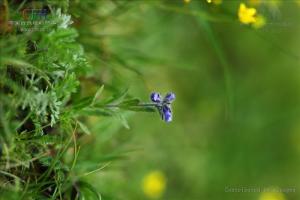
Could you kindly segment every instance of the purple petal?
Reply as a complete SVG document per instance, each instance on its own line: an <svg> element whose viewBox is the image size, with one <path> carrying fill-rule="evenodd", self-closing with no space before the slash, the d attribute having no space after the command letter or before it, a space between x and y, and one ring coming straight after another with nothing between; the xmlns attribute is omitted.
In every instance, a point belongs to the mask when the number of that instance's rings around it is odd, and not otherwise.
<svg viewBox="0 0 300 200"><path fill-rule="evenodd" d="M169 102L169 103L173 101L174 99L175 101L175 94L171 92L167 93L167 94L164 99L164 101Z"/></svg>
<svg viewBox="0 0 300 200"><path fill-rule="evenodd" d="M151 96L150 97L153 102L160 103L161 101L161 97L159 93L155 92L151 93Z"/></svg>
<svg viewBox="0 0 300 200"><path fill-rule="evenodd" d="M164 121L167 122L171 122L172 120L172 115L171 108L169 106L165 105L166 106L163 106L162 110L164 118Z"/></svg>

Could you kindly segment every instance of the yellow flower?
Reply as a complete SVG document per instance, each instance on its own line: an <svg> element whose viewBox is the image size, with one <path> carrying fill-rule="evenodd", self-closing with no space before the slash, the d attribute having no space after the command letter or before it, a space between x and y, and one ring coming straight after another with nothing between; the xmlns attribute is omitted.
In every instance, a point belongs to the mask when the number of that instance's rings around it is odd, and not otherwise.
<svg viewBox="0 0 300 200"><path fill-rule="evenodd" d="M245 4L243 3L241 3L238 11L238 16L241 23L246 24L254 23L256 21L256 17L255 15L256 13L256 9L254 8L247 8Z"/></svg>
<svg viewBox="0 0 300 200"><path fill-rule="evenodd" d="M190 3L191 0L183 0L185 4L186 3Z"/></svg>
<svg viewBox="0 0 300 200"><path fill-rule="evenodd" d="M166 178L162 171L153 171L149 173L143 178L142 185L143 192L145 193L146 197L147 196L154 199L161 197L166 187Z"/></svg>
<svg viewBox="0 0 300 200"><path fill-rule="evenodd" d="M260 195L259 200L285 200L285 198L283 194L284 193L276 192L265 192Z"/></svg>
<svg viewBox="0 0 300 200"><path fill-rule="evenodd" d="M222 2L222 0L207 0L208 3L213 3L217 5L221 4Z"/></svg>

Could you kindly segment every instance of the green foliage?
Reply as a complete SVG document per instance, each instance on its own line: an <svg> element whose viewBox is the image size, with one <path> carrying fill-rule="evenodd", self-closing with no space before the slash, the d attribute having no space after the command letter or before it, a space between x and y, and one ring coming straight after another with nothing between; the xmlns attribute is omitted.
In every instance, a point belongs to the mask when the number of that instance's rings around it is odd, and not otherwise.
<svg viewBox="0 0 300 200"><path fill-rule="evenodd" d="M1 146L0 181L1 195L6 196L6 191L13 191L22 198L31 199L101 199L100 194L89 184L77 178L75 167L79 152L79 145L77 141L84 133L88 135L94 134L85 123L89 116L113 117L129 129L128 123L123 114L122 110L131 110L131 106L139 106L139 101L127 100L128 90L124 92L113 92L111 97L103 97L104 84L96 91L86 93L84 88L87 80L92 78L89 74L97 72L88 63L82 44L78 40L78 32L75 28L70 26L73 22L70 15L66 12L68 1L50 1L46 4L29 4L24 1L21 6L13 2L2 4L8 12L3 14L12 13L12 20L24 20L16 10L29 9L48 9L47 20L52 23L43 24L43 30L30 32L22 30L20 26L15 26L7 32L2 32L0 43L1 52L0 69L1 78L0 83L0 134ZM103 155L102 162L116 159L118 155L112 157ZM39 28L38 25L32 25L28 28Z"/></svg>

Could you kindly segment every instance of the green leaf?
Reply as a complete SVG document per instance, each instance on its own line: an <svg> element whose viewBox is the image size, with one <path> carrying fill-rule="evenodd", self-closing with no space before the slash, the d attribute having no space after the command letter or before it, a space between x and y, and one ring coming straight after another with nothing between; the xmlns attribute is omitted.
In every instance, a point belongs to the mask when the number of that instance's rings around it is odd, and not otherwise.
<svg viewBox="0 0 300 200"><path fill-rule="evenodd" d="M156 108L152 107L145 107L147 106L143 107L139 106L140 107L134 106L132 107L126 107L126 110L134 111L139 112L155 112L157 111Z"/></svg>
<svg viewBox="0 0 300 200"><path fill-rule="evenodd" d="M91 105L95 105L94 104L99 97L103 91L104 87L104 85L102 85L97 91L95 94L95 95L91 104Z"/></svg>
<svg viewBox="0 0 300 200"><path fill-rule="evenodd" d="M113 103L118 104L123 101L123 99L127 96L128 92L129 89L125 89L125 90L121 92L116 94L117 95L114 95L112 99L111 99L106 102L107 104L109 103Z"/></svg>
<svg viewBox="0 0 300 200"><path fill-rule="evenodd" d="M126 100L120 103L119 106L122 107L135 106L139 104L140 102L140 100L138 99L129 99L131 100Z"/></svg>
<svg viewBox="0 0 300 200"><path fill-rule="evenodd" d="M90 135L91 133L86 125L85 125L79 121L76 122L79 124L80 128L85 134Z"/></svg>
<svg viewBox="0 0 300 200"><path fill-rule="evenodd" d="M101 196L94 187L90 184L86 182L82 181L81 181L76 184L79 186L80 194L80 199L91 200L98 199L96 200L101 200Z"/></svg>
<svg viewBox="0 0 300 200"><path fill-rule="evenodd" d="M80 110L91 105L92 102L94 97L90 96L86 97L85 97L81 99L74 103L73 108L73 109L78 110Z"/></svg>
<svg viewBox="0 0 300 200"><path fill-rule="evenodd" d="M113 111L106 109L93 107L91 108L85 108L79 112L81 113L79 114L85 115L100 116L111 116L113 115Z"/></svg>
<svg viewBox="0 0 300 200"><path fill-rule="evenodd" d="M130 127L127 120L126 119L123 115L119 113L115 113L116 117L119 119L122 124L126 129L130 129Z"/></svg>

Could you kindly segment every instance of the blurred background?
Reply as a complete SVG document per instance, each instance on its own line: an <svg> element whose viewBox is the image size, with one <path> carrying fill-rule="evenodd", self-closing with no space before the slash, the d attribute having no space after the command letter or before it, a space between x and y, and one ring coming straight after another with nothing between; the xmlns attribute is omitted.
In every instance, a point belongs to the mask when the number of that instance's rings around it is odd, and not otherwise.
<svg viewBox="0 0 300 200"><path fill-rule="evenodd" d="M112 78L107 79L112 84L129 86L129 93L141 97L143 101L148 102L150 92L155 91L163 93L173 91L177 97L173 104L174 118L172 123L167 124L160 120L158 115L139 113L129 117L130 130L121 127L111 130L111 134L103 134L94 129L94 148L100 148L99 152L105 152L108 146L118 152L123 152L125 159L114 161L101 172L87 178L104 193L110 193L121 199L147 199L151 197L143 192L143 181L148 174L157 171L163 174L166 184L158 198L175 200L184 199L196 200L201 199L229 199L290 200L300 198L299 187L300 123L299 119L300 109L300 62L299 58L300 30L299 21L300 17L299 6L296 1L244 1L232 0L219 3L193 0L189 1L134 1L125 11L102 22L103 26L94 27L97 34L104 37L102 45L125 61L133 69L115 67L119 72ZM264 17L265 23L262 27L256 28L239 22L238 11L240 3L256 8L257 12ZM106 2L107 9L112 5Z"/></svg>
<svg viewBox="0 0 300 200"><path fill-rule="evenodd" d="M79 32L77 40L82 46L91 68L80 79L81 92L86 96L93 95L104 84L104 90L98 100L101 101L127 89L130 97L138 97L145 103L150 102L150 92L160 92L163 96L168 92L175 92L176 100L172 103L173 119L171 123L164 122L157 113L151 113L122 111L122 116L114 118L100 115L79 118L86 126L80 128L92 134L77 134L80 150L74 170L71 174L75 181L71 183L76 190L76 180L80 178L89 183L100 193L103 199L137 200L146 199L175 200L220 200L242 199L247 200L300 200L300 30L300 2L296 0L139 0L63 1L48 0L42 3L51 3L51 9L61 8L62 13L68 13L72 16L73 26ZM71 161L73 156L71 147L65 159ZM60 15L64 22L68 22L68 16ZM15 1L11 4L15 6L22 1ZM75 30L64 34L76 34Z"/></svg>

